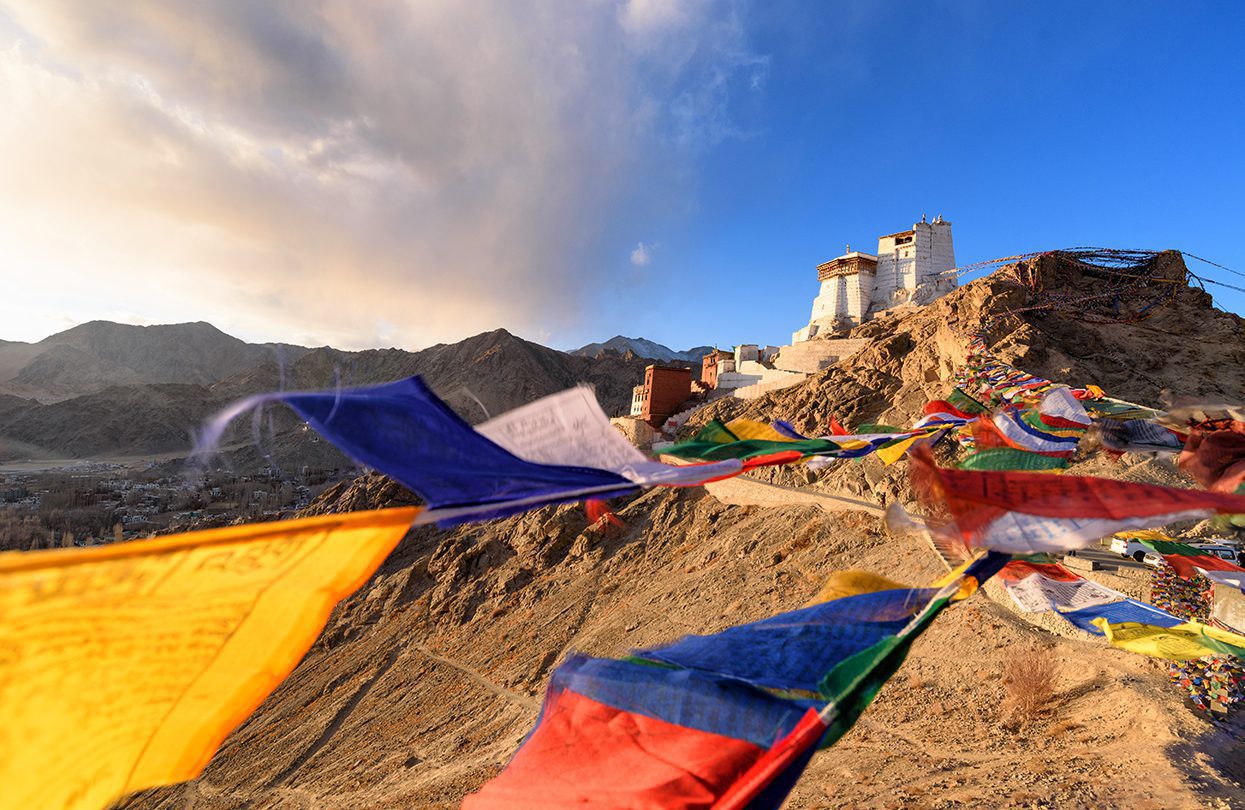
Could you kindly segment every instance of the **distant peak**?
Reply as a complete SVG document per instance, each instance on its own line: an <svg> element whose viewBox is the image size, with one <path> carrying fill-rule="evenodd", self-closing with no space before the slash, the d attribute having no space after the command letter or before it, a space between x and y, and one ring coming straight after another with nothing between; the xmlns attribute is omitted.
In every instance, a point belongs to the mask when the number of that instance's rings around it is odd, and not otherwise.
<svg viewBox="0 0 1245 810"><path fill-rule="evenodd" d="M675 361L697 363L709 349L705 347L698 347L684 352L676 351L664 345L642 337L629 337L622 335L618 335L602 343L591 343L568 353L576 355L594 357L602 352L609 351L625 356L629 353L635 357L657 360L663 362L671 362Z"/></svg>

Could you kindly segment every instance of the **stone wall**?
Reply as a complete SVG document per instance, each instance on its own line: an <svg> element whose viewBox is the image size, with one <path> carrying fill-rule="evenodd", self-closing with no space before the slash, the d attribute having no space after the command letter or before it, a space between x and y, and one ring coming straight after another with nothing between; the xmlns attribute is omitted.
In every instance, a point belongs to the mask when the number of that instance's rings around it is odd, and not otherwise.
<svg viewBox="0 0 1245 810"><path fill-rule="evenodd" d="M869 307L873 292L874 280L874 273L869 271L856 274L839 275L826 279L820 283L819 293L813 302L810 323L821 321L830 322L837 318L847 319L855 324L859 324Z"/></svg>
<svg viewBox="0 0 1245 810"><path fill-rule="evenodd" d="M813 374L841 359L851 356L867 345L868 339L817 339L797 343L783 348L774 363L776 369Z"/></svg>
<svg viewBox="0 0 1245 810"><path fill-rule="evenodd" d="M633 417L617 417L610 419L610 424L620 431L634 445L642 450L646 450L651 446L656 434L653 428L642 419Z"/></svg>
<svg viewBox="0 0 1245 810"><path fill-rule="evenodd" d="M791 376L765 382L761 382L735 389L731 394L736 398L746 400L758 398L764 394L797 385L807 379L807 375L799 374L792 374Z"/></svg>

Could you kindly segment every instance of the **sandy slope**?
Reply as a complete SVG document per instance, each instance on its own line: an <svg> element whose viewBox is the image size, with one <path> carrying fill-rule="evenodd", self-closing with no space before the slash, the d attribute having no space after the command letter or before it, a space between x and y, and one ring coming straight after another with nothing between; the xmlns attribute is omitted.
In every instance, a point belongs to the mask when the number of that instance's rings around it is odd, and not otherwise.
<svg viewBox="0 0 1245 810"><path fill-rule="evenodd" d="M889 537L876 517L858 513L829 515L817 507L728 507L702 491L648 493L619 512L630 528L614 537L586 531L581 513L569 506L453 533L424 530L407 539L379 576L338 611L326 633L296 672L225 745L201 780L134 799L125 807L266 808L451 807L499 769L531 725L548 671L571 649L612 656L691 632L711 631L803 604L830 570L855 566L916 583L938 576L941 566L920 540ZM789 806L1042 806L1199 807L1214 799L1245 803L1245 793L1221 773L1245 751L1184 708L1156 662L1106 647L1100 640L1067 640L1043 632L981 594L939 618L863 720L838 746L816 758ZM1037 643L1060 661L1060 691L1048 715L1022 731L1004 727L1002 667L1014 650Z"/></svg>
<svg viewBox="0 0 1245 810"><path fill-rule="evenodd" d="M649 491L618 509L628 528L609 535L587 530L582 512L569 506L453 531L421 530L408 537L374 579L338 609L321 639L295 672L225 744L200 781L150 792L123 804L128 808L349 808L452 807L501 768L532 724L548 674L570 650L614 656L693 632L704 633L802 605L833 569L862 568L916 585L938 576L942 566L920 539L888 536L878 516L858 511L826 512L820 504L729 505L703 490ZM789 807L1245 807L1243 733L1233 735L1186 711L1159 662L1112 649L1098 638L1054 636L1018 616L1006 605L979 594L939 618L855 729L811 764ZM1222 362L1245 350L1240 319L1212 310L1205 294L1190 290L1142 326L1090 326L1063 315L1014 322L994 336L1002 352L1034 372L1079 383L1096 383L1121 396L1152 402L1163 384L1189 392L1239 396L1244 366ZM991 277L913 314L861 327L875 344L804 385L740 406L714 406L718 413L790 418L812 430L836 412L844 419L911 418L927 398L944 394L966 332L992 313L1023 305L1027 292ZM1009 657L1036 644L1059 662L1058 693L1046 714L1020 730L1008 722L1002 673ZM800 471L768 474L765 479L881 504L910 499L902 464L887 468L869 458L834 467L820 478ZM337 510L410 502L402 489L374 475L332 492L317 508ZM1091 461L1081 467L1096 474L1180 484L1169 464Z"/></svg>

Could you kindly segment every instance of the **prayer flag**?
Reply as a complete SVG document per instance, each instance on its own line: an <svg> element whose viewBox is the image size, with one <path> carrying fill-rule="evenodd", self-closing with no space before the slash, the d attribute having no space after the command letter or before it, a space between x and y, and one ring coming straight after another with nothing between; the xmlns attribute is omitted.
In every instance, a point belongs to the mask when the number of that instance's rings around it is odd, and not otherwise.
<svg viewBox="0 0 1245 810"><path fill-rule="evenodd" d="M1207 488L1222 492L1234 492L1245 483L1245 422L1228 419L1206 421L1193 427L1189 434L1188 440L1177 461L1179 468Z"/></svg>
<svg viewBox="0 0 1245 810"><path fill-rule="evenodd" d="M971 454L958 464L959 469L976 470L1022 470L1033 471L1065 469L1068 465L1067 459L1006 447L982 449Z"/></svg>
<svg viewBox="0 0 1245 810"><path fill-rule="evenodd" d="M1027 612L1042 612L1054 609L1061 610L1072 610L1114 602L1126 598L1123 594L1105 587L1082 577L1057 564L1044 565L1013 560L997 575L1007 591L1020 610Z"/></svg>
<svg viewBox="0 0 1245 810"><path fill-rule="evenodd" d="M1008 408L996 414L993 420L994 427L1009 446L1023 450L1060 457L1068 457L1074 453L1079 443L1083 430L1074 435L1064 436L1047 427L1038 428L1023 418L1021 411L1014 408Z"/></svg>
<svg viewBox="0 0 1245 810"><path fill-rule="evenodd" d="M1114 419L1104 419L1100 424L1101 441L1105 449L1119 453L1179 453L1184 443L1170 430L1152 421L1135 419L1122 421Z"/></svg>
<svg viewBox="0 0 1245 810"><path fill-rule="evenodd" d="M856 570L834 571L815 597L806 606L817 604L849 596L888 590L903 589L905 585L865 571Z"/></svg>
<svg viewBox="0 0 1245 810"><path fill-rule="evenodd" d="M1169 628L1132 622L1114 623L1102 617L1094 622L1113 646L1149 656L1177 660L1189 660L1217 654L1231 655L1245 660L1245 636L1214 628L1192 620Z"/></svg>
<svg viewBox="0 0 1245 810"><path fill-rule="evenodd" d="M707 677L701 673L640 663L573 656L557 668L551 680L537 725L503 772L463 801L464 810L491 808L554 808L591 806L641 808L708 808L804 722L812 703L782 699L739 683ZM784 795L751 807L779 807ZM826 726L819 723L811 735L815 744Z"/></svg>
<svg viewBox="0 0 1245 810"><path fill-rule="evenodd" d="M927 449L918 447L909 454L910 470L918 497L930 513L945 513L948 521L928 521L942 542L1023 554L1057 551L1083 547L1095 540L1121 530L1165 525L1182 519L1245 511L1245 496L1173 488L1108 479L1025 472L960 470L938 467Z"/></svg>
<svg viewBox="0 0 1245 810"><path fill-rule="evenodd" d="M637 651L639 657L768 688L819 693L824 676L839 662L875 644L884 637L898 633L936 595L936 590L904 588L839 598L728 629L708 636L689 635L667 646Z"/></svg>
<svg viewBox="0 0 1245 810"><path fill-rule="evenodd" d="M1096 635L1103 635L1099 623L1104 621L1113 624L1130 622L1162 627L1172 627L1182 623L1181 619L1173 615L1146 603L1131 599L1124 599L1120 601L1101 605L1094 605L1076 610L1059 612L1060 616L1081 629Z"/></svg>
<svg viewBox="0 0 1245 810"><path fill-rule="evenodd" d="M267 402L282 401L291 407L324 437L355 460L383 472L414 491L435 510L455 510L441 520L443 526L474 519L505 516L549 504L620 495L636 491L638 484L609 469L527 462L474 430L429 390L418 376L379 385L320 392L276 392L252 396L232 405L209 423L206 442L222 433L226 424L238 415Z"/></svg>
<svg viewBox="0 0 1245 810"><path fill-rule="evenodd" d="M590 388L578 386L542 398L482 423L474 428L477 432L525 461L541 464L603 469L608 470L640 485L692 486L737 474L742 470L742 463L735 458L710 464L687 465L671 465L649 460L609 422Z"/></svg>
<svg viewBox="0 0 1245 810"><path fill-rule="evenodd" d="M905 589L849 597L751 624L748 632L688 638L655 652L658 658L687 658L691 666L648 660L610 661L573 656L554 672L536 728L503 772L463 802L466 809L582 807L778 809L820 742L823 747L841 738L904 660L910 645L944 606L1002 568L1008 557L991 553L969 563L939 590ZM798 653L811 653L825 668L818 702L780 695L753 686L735 675L757 668L730 664L730 651L747 655L760 651L775 663L774 677L754 679L805 685L814 683ZM820 637L833 604L844 621L888 622L891 611L903 622L888 635L843 629L833 651L810 646L802 636ZM790 649L776 656L774 638L784 638Z"/></svg>
<svg viewBox="0 0 1245 810"><path fill-rule="evenodd" d="M988 412L988 408L982 403L975 398L968 395L961 388L957 387L947 397L946 401L958 410L958 412L968 416L978 416Z"/></svg>
<svg viewBox="0 0 1245 810"><path fill-rule="evenodd" d="M1160 536L1164 539L1141 537L1134 537L1137 541L1163 557L1165 562L1183 579L1188 579L1200 574L1210 577L1212 573L1220 575L1212 578L1216 581L1241 587L1240 583L1245 583L1245 569L1204 550Z"/></svg>
<svg viewBox="0 0 1245 810"><path fill-rule="evenodd" d="M0 711L3 715L4 754L0 758L0 808L56 808L96 810L131 792L196 777L221 743L293 669L321 631L334 605L366 580L406 532L420 510L401 508L224 528L98 547L0 554Z"/></svg>

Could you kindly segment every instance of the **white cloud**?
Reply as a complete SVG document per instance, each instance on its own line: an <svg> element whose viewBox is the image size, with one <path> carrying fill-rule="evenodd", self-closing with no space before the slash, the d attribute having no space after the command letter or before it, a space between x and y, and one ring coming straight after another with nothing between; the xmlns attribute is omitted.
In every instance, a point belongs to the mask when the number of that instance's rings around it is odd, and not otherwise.
<svg viewBox="0 0 1245 810"><path fill-rule="evenodd" d="M6 337L37 338L57 327L52 317L86 320L119 311L154 322L205 319L245 337L360 347L382 343L413 347L502 326L529 333L565 330L595 286L579 276L613 205L630 183L642 184L649 154L665 148L694 152L731 132L728 84L752 69L738 21L722 24L707 5L654 2L517 4L506 1L397 3L384 0L253 3L249 0L139 0L121 5L27 0L0 14L0 268L30 281L0 302ZM641 243L631 258L647 264L651 247Z"/></svg>
<svg viewBox="0 0 1245 810"><path fill-rule="evenodd" d="M630 255L630 263L636 267L644 267L649 265L652 259L652 251L657 246L649 246L640 241Z"/></svg>

